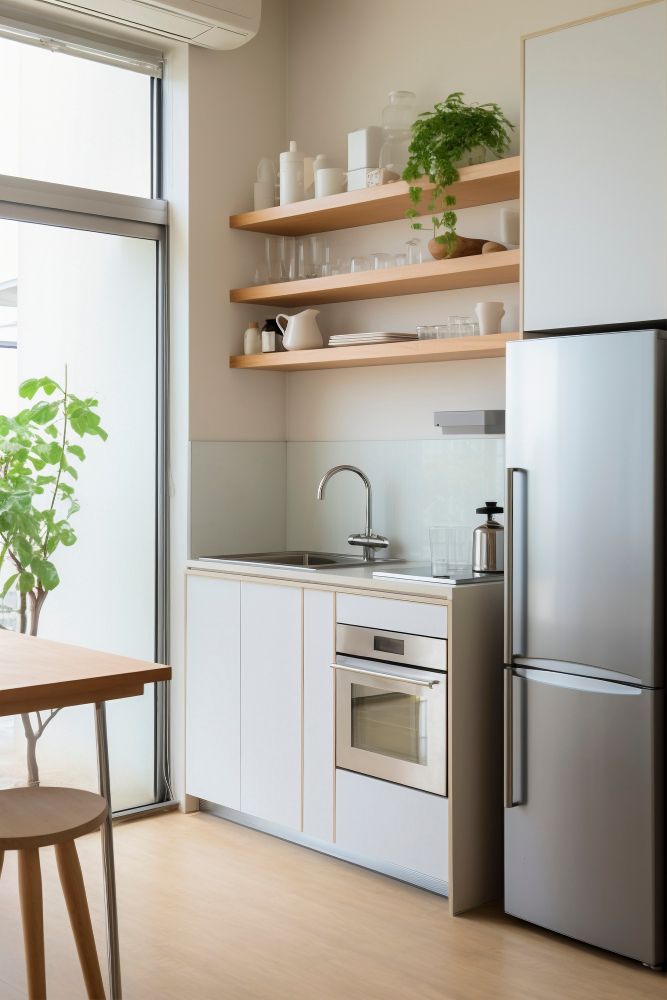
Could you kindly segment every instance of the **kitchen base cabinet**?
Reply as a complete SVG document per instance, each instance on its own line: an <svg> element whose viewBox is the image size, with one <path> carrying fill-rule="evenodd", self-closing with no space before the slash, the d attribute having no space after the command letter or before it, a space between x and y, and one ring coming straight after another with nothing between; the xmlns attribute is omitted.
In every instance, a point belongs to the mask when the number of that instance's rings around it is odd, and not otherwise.
<svg viewBox="0 0 667 1000"><path fill-rule="evenodd" d="M241 590L241 811L296 830L301 830L302 772L302 593L301 588L242 582Z"/></svg>
<svg viewBox="0 0 667 1000"><path fill-rule="evenodd" d="M187 580L186 698L186 790L188 794L236 809L240 808L241 797L240 790L240 582L191 576Z"/></svg>
<svg viewBox="0 0 667 1000"><path fill-rule="evenodd" d="M334 840L334 671L330 668L335 659L334 612L334 594L326 591L304 590L304 645L303 788L303 833L328 841Z"/></svg>
<svg viewBox="0 0 667 1000"><path fill-rule="evenodd" d="M336 769L336 845L419 872L444 882L448 882L448 800L443 797L342 769Z"/></svg>

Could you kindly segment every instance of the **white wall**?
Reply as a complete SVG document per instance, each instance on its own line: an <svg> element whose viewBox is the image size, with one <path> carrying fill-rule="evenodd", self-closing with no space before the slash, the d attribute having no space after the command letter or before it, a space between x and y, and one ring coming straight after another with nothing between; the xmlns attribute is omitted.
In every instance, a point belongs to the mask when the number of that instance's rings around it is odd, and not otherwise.
<svg viewBox="0 0 667 1000"><path fill-rule="evenodd" d="M288 0L288 133L308 155L326 151L346 167L348 131L379 122L390 90L407 89L417 93L417 111L425 111L454 91L463 91L467 101L497 102L516 127L509 156L519 152L520 72L520 37L524 34L604 11L613 6L608 0L423 0L417 12L401 0ZM459 362L443 365L332 371L316 375L317 390L308 375L289 376L288 440L433 437L427 412L440 394L433 389L442 378L442 396L457 400L456 408L495 407L504 405L504 362ZM518 330L518 284L326 306L321 310L324 331L414 330L417 324L438 322L449 315L472 315L476 301L492 299L507 303L503 331ZM499 205L460 211L458 230L462 235L499 238ZM369 228L377 249L394 253L399 229L402 239L412 232L408 221ZM363 247L368 234L349 230L344 236ZM433 408L448 408L446 401Z"/></svg>
<svg viewBox="0 0 667 1000"><path fill-rule="evenodd" d="M189 96L190 162L189 166L190 406L190 439L194 441L285 441L285 377L271 373L233 371L229 369L229 354L242 353L242 336L249 320L276 314L267 308L232 305L229 301L229 289L250 284L254 262L263 254L263 237L229 230L229 215L252 208L257 166L263 155L277 160L285 140L285 108L286 12L284 0L263 0L261 29L253 40L235 51L221 52L190 46Z"/></svg>

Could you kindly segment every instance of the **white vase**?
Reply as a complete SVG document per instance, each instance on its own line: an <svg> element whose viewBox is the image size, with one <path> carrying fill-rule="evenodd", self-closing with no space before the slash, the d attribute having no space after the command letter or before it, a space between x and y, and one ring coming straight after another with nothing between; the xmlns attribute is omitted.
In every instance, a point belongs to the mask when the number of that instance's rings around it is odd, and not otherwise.
<svg viewBox="0 0 667 1000"><path fill-rule="evenodd" d="M480 330L480 335L491 335L500 333L501 323L502 318L505 314L504 303L500 302L478 302L475 311L478 318Z"/></svg>

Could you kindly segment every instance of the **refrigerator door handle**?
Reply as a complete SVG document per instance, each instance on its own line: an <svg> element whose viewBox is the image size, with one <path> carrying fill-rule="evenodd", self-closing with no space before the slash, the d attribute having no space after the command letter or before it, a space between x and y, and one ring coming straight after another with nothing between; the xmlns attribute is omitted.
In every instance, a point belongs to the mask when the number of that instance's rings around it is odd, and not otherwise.
<svg viewBox="0 0 667 1000"><path fill-rule="evenodd" d="M577 675L526 667L514 667L515 676L539 683L568 690L620 696L639 696L645 689L639 686ZM505 672L511 674L510 670Z"/></svg>
<svg viewBox="0 0 667 1000"><path fill-rule="evenodd" d="M514 808L513 781L513 705L512 700L513 678L513 671L511 667L505 667L504 672L504 804L505 808Z"/></svg>
<svg viewBox="0 0 667 1000"><path fill-rule="evenodd" d="M515 656L525 656L526 639L527 557L527 470L519 468L507 468L505 535L505 632L505 664L511 664Z"/></svg>

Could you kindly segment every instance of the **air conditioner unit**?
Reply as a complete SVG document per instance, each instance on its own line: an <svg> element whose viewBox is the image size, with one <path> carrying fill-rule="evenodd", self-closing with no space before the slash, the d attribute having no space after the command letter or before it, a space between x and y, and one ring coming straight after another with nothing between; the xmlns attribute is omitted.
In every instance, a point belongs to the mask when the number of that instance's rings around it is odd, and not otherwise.
<svg viewBox="0 0 667 1000"><path fill-rule="evenodd" d="M145 30L149 32L209 48L223 50L236 48L251 40L259 29L261 13L261 0L175 0L168 3L149 0L86 0L78 3L67 0L42 0L45 2L97 17Z"/></svg>

